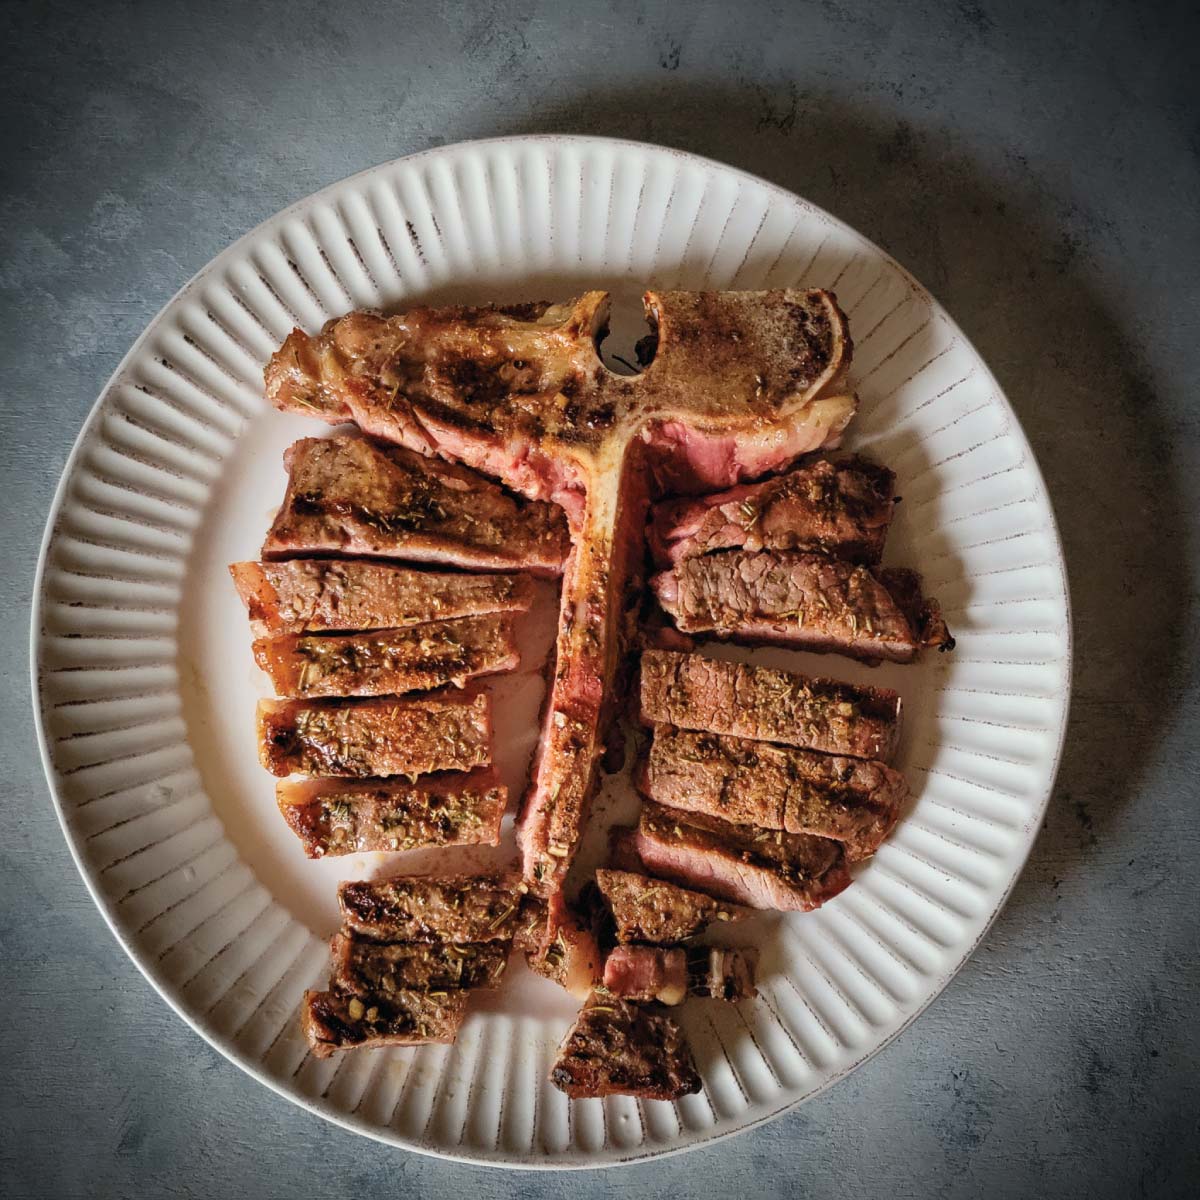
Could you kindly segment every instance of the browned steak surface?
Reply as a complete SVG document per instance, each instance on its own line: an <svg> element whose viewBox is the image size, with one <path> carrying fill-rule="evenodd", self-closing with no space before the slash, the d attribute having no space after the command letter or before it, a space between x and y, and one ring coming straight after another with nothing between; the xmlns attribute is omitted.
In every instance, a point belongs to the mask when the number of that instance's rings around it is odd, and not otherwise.
<svg viewBox="0 0 1200 1200"><path fill-rule="evenodd" d="M561 1045L550 1075L551 1082L572 1098L602 1097L613 1093L651 1099L671 1100L700 1090L701 1082L681 1028L668 1016L613 997L592 993Z"/></svg>
<svg viewBox="0 0 1200 1200"><path fill-rule="evenodd" d="M338 896L344 928L362 937L383 941L427 941L443 943L509 942L514 938L522 895L515 879L496 875L444 876L399 875L371 881L347 881L339 885Z"/></svg>
<svg viewBox="0 0 1200 1200"><path fill-rule="evenodd" d="M399 992L482 988L493 989L499 986L507 962L509 946L504 942L458 943L412 942L381 943L339 933L332 939L330 986L332 990L371 1002L376 999L389 1000Z"/></svg>
<svg viewBox="0 0 1200 1200"><path fill-rule="evenodd" d="M552 895L546 903L544 924L530 939L533 943L526 951L526 960L531 969L575 995L586 996L592 987L600 981L601 973L600 953L593 934L559 892ZM513 939L524 944L528 935L523 932Z"/></svg>
<svg viewBox="0 0 1200 1200"><path fill-rule="evenodd" d="M333 991L307 991L302 1004L302 1027L313 1054L319 1058L327 1057L336 1050L387 1046L453 1042L466 1014L467 991L395 991L386 999L373 997L369 1003L357 997Z"/></svg>
<svg viewBox="0 0 1200 1200"><path fill-rule="evenodd" d="M741 920L749 914L745 908L716 899L712 896L632 871L601 869L596 871L596 884L612 912L618 941L663 944L681 942L700 934L711 924Z"/></svg>
<svg viewBox="0 0 1200 1200"><path fill-rule="evenodd" d="M901 704L899 695L893 691L804 676L793 672L730 662L666 650L646 650L641 659L640 698L642 719L649 724L663 724L803 747L832 754L889 760L898 740Z"/></svg>

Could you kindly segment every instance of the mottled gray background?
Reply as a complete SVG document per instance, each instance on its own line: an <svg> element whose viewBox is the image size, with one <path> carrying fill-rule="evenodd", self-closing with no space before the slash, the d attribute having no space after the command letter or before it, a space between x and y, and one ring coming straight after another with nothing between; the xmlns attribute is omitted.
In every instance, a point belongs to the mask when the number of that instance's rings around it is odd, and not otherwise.
<svg viewBox="0 0 1200 1200"><path fill-rule="evenodd" d="M490 9L434 3L170 3L8 3L0 13L0 343L3 666L0 713L4 835L0 840L0 1193L6 1196L532 1195L761 1196L1184 1196L1200 1181L1199 738L1196 660L1200 211L1200 33L1185 4L908 3L494 3ZM685 1157L606 1174L522 1176L449 1165L361 1141L285 1103L228 1064L172 1015L117 947L76 875L52 814L35 750L26 675L27 613L36 550L53 488L84 413L130 343L171 293L226 244L283 206L358 169L445 141L519 131L606 132L695 150L762 174L824 205L892 252L940 297L992 365L1025 424L1046 474L1066 542L1077 625L1075 699L1058 790L1030 865L984 946L928 1012L894 1044L823 1097L765 1128Z"/></svg>

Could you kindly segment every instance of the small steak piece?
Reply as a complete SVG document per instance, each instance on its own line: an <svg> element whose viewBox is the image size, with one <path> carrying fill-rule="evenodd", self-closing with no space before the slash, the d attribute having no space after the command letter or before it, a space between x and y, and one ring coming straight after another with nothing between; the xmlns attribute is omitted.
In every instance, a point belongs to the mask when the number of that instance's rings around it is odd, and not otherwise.
<svg viewBox="0 0 1200 1200"><path fill-rule="evenodd" d="M681 1028L669 1016L593 991L561 1044L549 1077L551 1082L573 1099L620 1094L648 1099L673 1100L700 1090L701 1082Z"/></svg>
<svg viewBox="0 0 1200 1200"><path fill-rule="evenodd" d="M528 611L533 601L533 587L528 577L519 575L442 573L368 561L295 559L281 562L245 562L232 564L229 568L238 591L249 612L252 630L257 638L309 632L347 632L397 628L488 613Z"/></svg>
<svg viewBox="0 0 1200 1200"><path fill-rule="evenodd" d="M767 830L752 830L710 817L682 813L645 801L637 830L637 848L648 869L669 879L754 908L805 912L816 908L849 886L850 878L840 844L827 839Z"/></svg>
<svg viewBox="0 0 1200 1200"><path fill-rule="evenodd" d="M879 561L894 508L895 474L890 470L859 457L821 457L809 460L787 474L701 497L676 498L656 505L650 519L648 541L657 563L665 568L688 557L732 548L815 551L848 561L873 564Z"/></svg>
<svg viewBox="0 0 1200 1200"><path fill-rule="evenodd" d="M856 861L871 856L894 827L909 790L903 775L879 762L821 754L757 741L659 726L637 774L638 788L645 796L668 807L717 817L738 824L828 838L844 843L847 860Z"/></svg>
<svg viewBox="0 0 1200 1200"><path fill-rule="evenodd" d="M923 645L951 649L954 643L922 597L913 597L911 573L906 572L899 598L888 589L892 574L810 553L735 550L686 559L650 582L661 604L684 633L779 644L816 652L832 652L867 661L911 662ZM915 612L919 615L915 627L909 616Z"/></svg>
<svg viewBox="0 0 1200 1200"><path fill-rule="evenodd" d="M689 995L733 1002L753 998L756 994L755 979L758 957L757 950L714 947L696 947L688 951Z"/></svg>
<svg viewBox="0 0 1200 1200"><path fill-rule="evenodd" d="M291 697L346 697L394 695L451 685L461 687L472 677L513 670L520 663L510 617L500 613L387 630L349 635L288 635L254 641L253 650L257 665L267 673L277 694Z"/></svg>
<svg viewBox="0 0 1200 1200"><path fill-rule="evenodd" d="M552 895L545 903L545 918L532 949L526 949L526 959L532 970L558 984L572 994L583 997L599 982L601 973L600 956L595 937L566 903L561 892ZM519 938L514 935L514 941L526 942L528 935L523 933Z"/></svg>
<svg viewBox="0 0 1200 1200"><path fill-rule="evenodd" d="M282 700L263 700L257 705L261 763L272 774L282 777L293 773L354 778L399 775L415 776L439 770L468 770L491 763L490 699L486 694L452 693L412 699L377 699L349 702Z"/></svg>
<svg viewBox="0 0 1200 1200"><path fill-rule="evenodd" d="M370 1004L377 999L390 1000L397 992L469 989L494 989L498 987L506 966L509 947L503 942L461 944L424 942L398 943L379 943L339 933L331 941L331 989L343 994L357 996Z"/></svg>
<svg viewBox="0 0 1200 1200"><path fill-rule="evenodd" d="M670 948L644 945L619 945L610 952L604 964L604 986L612 995L625 1000L647 1002L655 1001L669 1006L682 1003L689 991L687 952L681 947Z"/></svg>
<svg viewBox="0 0 1200 1200"><path fill-rule="evenodd" d="M477 472L397 446L385 446L353 436L334 436L326 439L302 438L284 453L289 480L285 499L261 551L265 559L334 554L394 557L419 562L442 563L475 570L529 570L549 577L560 573L570 545L564 513L554 504L519 499Z"/></svg>
<svg viewBox="0 0 1200 1200"><path fill-rule="evenodd" d="M739 921L750 914L746 909L716 900L711 896L642 874L623 870L601 869L596 871L596 882L612 913L617 938L620 943L642 942L662 945L684 941L699 934L715 922Z"/></svg>
<svg viewBox="0 0 1200 1200"><path fill-rule="evenodd" d="M302 1005L302 1027L312 1052L318 1058L328 1057L336 1050L453 1042L465 1017L468 993L464 991L396 991L386 999L373 997L368 1001L333 991L306 991Z"/></svg>
<svg viewBox="0 0 1200 1200"><path fill-rule="evenodd" d="M655 650L643 653L641 663L641 717L646 724L668 725L802 747L827 753L888 761L895 751L899 733L901 704L898 692L809 677L788 671L711 659L698 655Z"/></svg>
<svg viewBox="0 0 1200 1200"><path fill-rule="evenodd" d="M372 780L361 783L327 779L279 781L275 794L283 817L302 842L308 858L372 851L407 850L422 847L477 844L497 845L509 794L492 769L482 768L469 774L451 773L421 778L412 783L398 780Z"/></svg>
<svg viewBox="0 0 1200 1200"><path fill-rule="evenodd" d="M516 880L494 875L456 876L399 875L372 881L349 881L339 884L338 897L344 929L365 938L387 941L466 943L512 941L517 926L521 897Z"/></svg>

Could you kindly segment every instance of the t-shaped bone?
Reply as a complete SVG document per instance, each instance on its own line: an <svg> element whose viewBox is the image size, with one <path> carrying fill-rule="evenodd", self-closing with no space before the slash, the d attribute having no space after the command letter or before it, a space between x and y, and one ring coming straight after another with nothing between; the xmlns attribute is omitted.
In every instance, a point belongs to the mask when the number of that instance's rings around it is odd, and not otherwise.
<svg viewBox="0 0 1200 1200"><path fill-rule="evenodd" d="M652 360L639 376L616 375L603 364L595 347L607 324L608 294L591 291L572 303L491 308L415 309L390 317L355 312L330 323L315 338L295 330L266 368L267 396L280 408L337 422L351 419L372 436L459 461L496 476L527 496L559 502L567 512L574 544L564 571L554 671L537 759L518 827L525 876L536 891L547 895L560 888L582 832L613 703L610 684L628 635L642 559L642 531L649 476L672 490L713 490L778 468L803 453L835 444L855 411L855 397L843 387L852 349L845 318L831 292L786 290L724 293L646 292L643 302L658 343Z"/></svg>

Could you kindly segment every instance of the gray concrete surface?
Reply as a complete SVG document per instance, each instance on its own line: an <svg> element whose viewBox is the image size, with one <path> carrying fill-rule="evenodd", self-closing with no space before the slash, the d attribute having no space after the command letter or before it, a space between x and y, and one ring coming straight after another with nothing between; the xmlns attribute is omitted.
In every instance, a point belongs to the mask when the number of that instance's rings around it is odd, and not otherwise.
<svg viewBox="0 0 1200 1200"><path fill-rule="evenodd" d="M10 3L0 14L0 343L3 665L0 711L4 838L0 840L0 1195L15 1197L390 1195L666 1196L1184 1196L1200 1183L1200 944L1200 728L1196 668L1200 206L1200 31L1184 4L870 2L673 4L500 0L489 8L434 3ZM35 557L51 493L85 411L131 341L175 288L231 240L289 202L363 167L441 142L522 130L614 133L699 151L760 173L825 205L890 250L942 299L991 363L1025 423L1048 479L1066 542L1077 624L1075 696L1065 760L1048 821L1014 897L980 951L931 1009L892 1046L825 1096L766 1128L690 1156L605 1175L523 1177L438 1163L360 1141L284 1103L229 1065L176 1020L117 948L75 874L50 808L34 746L26 671L27 613Z"/></svg>

